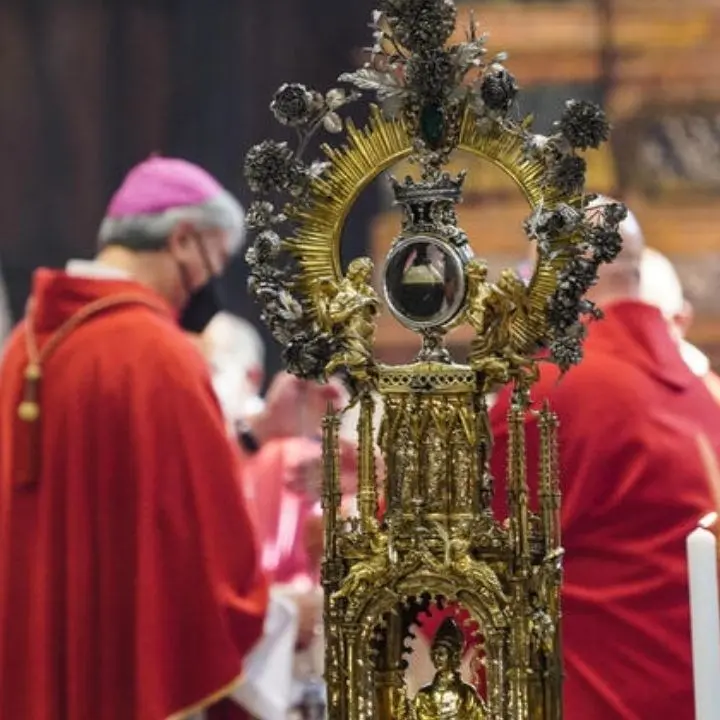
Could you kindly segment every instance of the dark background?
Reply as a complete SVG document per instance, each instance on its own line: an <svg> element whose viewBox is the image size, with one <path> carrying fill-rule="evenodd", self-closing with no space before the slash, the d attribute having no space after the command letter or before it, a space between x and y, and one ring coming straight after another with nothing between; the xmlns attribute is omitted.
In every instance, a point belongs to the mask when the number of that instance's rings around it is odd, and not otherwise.
<svg viewBox="0 0 720 720"><path fill-rule="evenodd" d="M249 146L268 136L282 137L282 129L273 122L268 107L273 91L284 81L299 81L323 90L332 85L340 72L358 66L358 50L371 41L368 20L375 0L0 0L0 264L16 320L23 312L32 271L40 265L61 266L71 257L92 257L96 233L109 197L129 168L153 152L184 157L203 165L248 203L240 172ZM485 30L484 15L496 13L487 27L492 37L503 36L519 53L511 52L510 66L522 84L521 110L536 113L538 130L547 130L569 96L602 101L614 122L614 165L605 170L618 192L630 202L644 227L650 244L672 257L698 313L691 339L720 362L720 337L717 290L720 274L717 185L707 182L705 167L700 178L676 178L675 168L683 154L699 154L690 137L669 150L657 127L659 118L679 116L687 124L717 114L720 12L711 0L690 0L681 7L667 0L654 0L651 19L641 0L591 0L597 42L580 51L552 40L574 17L573 2L543 2L542 37L520 48L513 35L522 36L526 10L510 0L479 2L477 18ZM343 249L344 258L368 252L368 223L380 204L367 192L350 216ZM243 259L238 257L227 275L230 309L256 322L255 309L246 298ZM661 145L667 168L647 168L638 152L650 138ZM277 346L268 342L270 373L278 368ZM597 74L582 70L596 55Z"/></svg>
<svg viewBox="0 0 720 720"><path fill-rule="evenodd" d="M95 247L95 235L109 196L130 167L153 152L183 157L203 165L247 203L241 172L244 153L254 143L279 132L267 109L273 92L284 81L298 81L325 90L341 72L357 65L358 50L369 42L372 0L118 0L0 0L0 261L15 319L22 314L32 271L39 265L62 266L70 257L91 257ZM254 321L256 315L245 294L244 262L239 257L227 273L230 309ZM346 241L354 255L365 250L367 221L374 209L371 196L353 216ZM277 369L277 348L269 342L269 372Z"/></svg>

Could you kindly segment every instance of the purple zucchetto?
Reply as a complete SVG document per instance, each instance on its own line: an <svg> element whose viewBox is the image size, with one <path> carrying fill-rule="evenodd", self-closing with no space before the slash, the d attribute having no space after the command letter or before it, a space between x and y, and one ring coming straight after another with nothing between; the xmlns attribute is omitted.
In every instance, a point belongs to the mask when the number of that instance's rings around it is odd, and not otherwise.
<svg viewBox="0 0 720 720"><path fill-rule="evenodd" d="M110 201L99 234L99 245L116 244L139 250L151 250L163 247L175 224L181 221L193 222L202 227L218 227L230 232L232 252L238 250L244 238L244 212L237 200L213 177L201 167L183 159L152 156L130 170Z"/></svg>

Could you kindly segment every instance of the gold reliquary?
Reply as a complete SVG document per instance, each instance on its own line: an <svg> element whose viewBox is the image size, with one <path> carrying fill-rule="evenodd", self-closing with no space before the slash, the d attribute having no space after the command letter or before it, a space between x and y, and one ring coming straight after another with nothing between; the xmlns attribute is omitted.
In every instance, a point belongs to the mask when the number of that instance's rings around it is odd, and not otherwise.
<svg viewBox="0 0 720 720"><path fill-rule="evenodd" d="M463 42L455 42L456 7L448 0L387 0L373 16L374 41L366 66L339 79L347 87L322 94L299 84L283 85L270 106L277 120L297 136L297 144L268 140L249 150L244 175L256 197L247 214L254 241L248 252L250 291L262 307L263 320L281 344L287 369L300 377L321 380L341 375L359 412L358 515L342 516L338 437L341 414L330 410L324 422L324 560L327 714L331 720L478 720L556 720L562 717L561 589L562 561L556 418L550 407L533 407L529 395L541 362L553 362L565 370L581 360L586 316L597 312L583 296L595 281L600 264L612 261L620 249L618 226L626 211L620 204L598 201L584 193L585 162L579 152L602 144L609 134L603 110L588 102L569 102L550 136L533 134L531 118L517 118L517 84L500 57L486 58L485 40L472 21ZM457 150L473 154L507 172L530 203L524 228L538 258L529 282L507 269L494 279L458 224L455 210L462 197L463 176L451 176L443 168ZM403 222L381 269L362 256L343 263L341 244L344 223L359 194L376 178L408 158L417 169L416 177L389 180ZM375 360L374 329L382 311L417 333L419 353L411 364L390 367ZM514 388L508 420L509 450L504 477L491 477L493 439L488 416L489 394L508 383ZM414 629L428 613L441 619L429 647L434 679L411 692L406 676ZM536 414L541 437L538 497L528 496L525 427L529 414ZM443 346L446 333L464 322L476 333L462 365ZM339 136L340 142L323 146L321 161L304 157L317 133ZM361 129L343 117L350 103L368 109L367 124ZM474 672L462 674L460 663L470 648L475 654ZM493 496L504 493L506 517L494 513Z"/></svg>

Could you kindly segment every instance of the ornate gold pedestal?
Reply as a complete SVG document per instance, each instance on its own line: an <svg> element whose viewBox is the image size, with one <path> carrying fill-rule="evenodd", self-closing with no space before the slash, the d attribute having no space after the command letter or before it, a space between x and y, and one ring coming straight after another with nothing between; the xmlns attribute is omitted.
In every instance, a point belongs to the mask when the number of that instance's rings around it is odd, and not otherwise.
<svg viewBox="0 0 720 720"><path fill-rule="evenodd" d="M387 484L379 489L372 463L365 463L359 479L360 516L348 524L341 519L337 461L326 463L324 502L327 515L324 583L327 595L329 716L340 720L426 717L405 693L408 635L421 613L437 602L461 604L478 627L477 638L482 647L486 692L481 718L557 718L561 703L561 661L558 634L561 548L559 542L559 493L556 463L556 417L546 408L537 413L542 435L540 513L529 511L524 456L524 420L529 411L525 389L518 387L509 420L510 440L507 486L508 521L500 523L491 508L493 482L485 460L491 443L483 394L477 375L468 367L434 363L419 363L411 366L379 369L378 389L384 404L384 419L378 435L387 463ZM360 447L372 447L372 397L361 398ZM326 457L336 459L339 418L330 414L325 423ZM386 511L378 523L378 497Z"/></svg>
<svg viewBox="0 0 720 720"><path fill-rule="evenodd" d="M247 212L256 237L247 257L252 269L249 289L262 306L263 318L283 348L288 370L303 378L322 380L339 373L359 410L358 516L345 521L340 512L338 412L330 409L323 430L325 547L324 570L328 715L331 720L559 720L562 716L560 495L557 473L557 420L549 408L532 406L529 389L538 378L540 358L567 370L582 359L583 317L599 315L584 297L602 264L612 261L620 249L618 225L626 215L623 206L583 194L584 162L576 151L601 144L609 132L603 111L589 103L568 103L554 135L545 138L531 132L532 118L515 118L516 82L497 59L484 61L484 39L471 24L466 42L448 45L457 12L451 0L381 0L383 12L374 15L375 41L369 65L340 79L376 96L367 128L360 130L338 113L357 96L335 89L323 95L296 84L281 87L270 106L278 120L299 130L299 150L268 140L249 151L245 174L258 199ZM458 148L469 151L508 172L532 207L524 229L537 250L536 270L527 285L510 269L493 281L458 224L454 208L461 199L464 177L442 171ZM343 224L361 189L403 157L417 166L416 177L390 181L404 218L383 266L381 280L386 309L405 327L416 332L423 345L414 364L394 367L377 364L372 343L382 302L373 285L373 265L367 258L354 258L344 269L340 252ZM444 614L430 648L435 677L412 698L407 690L406 671L413 629L427 612ZM513 388L507 424L508 454L504 477L490 476L493 442L488 415L488 394L506 383ZM347 131L341 148L324 147L325 162L306 163L301 156L317 130ZM465 364L455 364L443 344L444 334L465 323L475 337ZM539 468L527 468L524 435L529 424L541 434ZM462 677L459 662L469 645L477 652L478 678ZM537 497L529 496L527 471L540 477ZM386 467L381 474L375 463L377 443ZM376 403L382 404L382 423L374 427Z"/></svg>

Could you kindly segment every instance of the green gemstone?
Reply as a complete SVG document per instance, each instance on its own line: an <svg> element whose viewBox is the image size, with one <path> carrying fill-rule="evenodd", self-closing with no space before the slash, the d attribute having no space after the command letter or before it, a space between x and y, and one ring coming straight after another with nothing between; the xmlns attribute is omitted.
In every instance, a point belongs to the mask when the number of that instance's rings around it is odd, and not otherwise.
<svg viewBox="0 0 720 720"><path fill-rule="evenodd" d="M423 138L430 148L434 150L438 149L442 142L445 132L445 119L441 107L437 105L427 105L422 108L420 119L420 130Z"/></svg>

